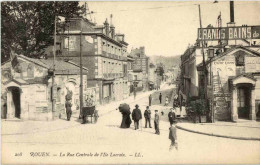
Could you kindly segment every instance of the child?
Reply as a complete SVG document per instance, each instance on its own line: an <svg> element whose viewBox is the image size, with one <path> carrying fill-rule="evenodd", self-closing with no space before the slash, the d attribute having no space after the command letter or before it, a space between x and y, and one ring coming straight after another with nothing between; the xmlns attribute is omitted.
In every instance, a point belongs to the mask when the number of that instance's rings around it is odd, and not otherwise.
<svg viewBox="0 0 260 165"><path fill-rule="evenodd" d="M165 101L165 106L168 106L169 102L169 100L168 96L166 96Z"/></svg>
<svg viewBox="0 0 260 165"><path fill-rule="evenodd" d="M174 146L176 150L178 150L177 135L176 122L174 122L176 121L172 122L170 127L169 130L169 139L171 140L171 144L169 150L171 151Z"/></svg>
<svg viewBox="0 0 260 165"><path fill-rule="evenodd" d="M98 110L95 110L94 113L94 123L96 123L99 117L98 112Z"/></svg>
<svg viewBox="0 0 260 165"><path fill-rule="evenodd" d="M154 133L160 135L159 126L159 117L158 110L155 110L155 116L154 120L155 130L156 132Z"/></svg>

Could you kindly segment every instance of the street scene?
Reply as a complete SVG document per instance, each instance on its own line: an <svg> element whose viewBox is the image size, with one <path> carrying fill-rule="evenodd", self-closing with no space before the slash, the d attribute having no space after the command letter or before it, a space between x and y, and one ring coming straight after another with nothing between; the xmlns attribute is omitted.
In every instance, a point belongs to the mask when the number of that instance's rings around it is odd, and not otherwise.
<svg viewBox="0 0 260 165"><path fill-rule="evenodd" d="M1 164L232 164L260 164L260 20L259 16L260 2L254 1L247 2L237 1L171 1L167 2L157 1L152 2L138 1L134 2L56 1L35 1L21 2L7 1L1 3Z"/></svg>

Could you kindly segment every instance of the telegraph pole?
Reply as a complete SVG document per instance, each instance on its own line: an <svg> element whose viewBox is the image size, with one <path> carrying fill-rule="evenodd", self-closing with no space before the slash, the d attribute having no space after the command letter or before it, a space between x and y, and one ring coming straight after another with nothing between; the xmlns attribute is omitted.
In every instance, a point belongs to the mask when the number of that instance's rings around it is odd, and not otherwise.
<svg viewBox="0 0 260 165"><path fill-rule="evenodd" d="M56 17L55 15L54 24L54 40L53 53L54 57L53 58L53 69L52 84L52 118L54 119L55 108L56 100L56 90L55 85L56 87L55 80L55 68L56 52Z"/></svg>
<svg viewBox="0 0 260 165"><path fill-rule="evenodd" d="M80 112L79 119L83 118L82 117L82 113L83 101L83 80L82 65L82 28L81 26L80 35Z"/></svg>
<svg viewBox="0 0 260 165"><path fill-rule="evenodd" d="M204 80L204 96L205 102L207 105L207 71L205 61L204 46L204 41L202 37L202 48L203 64ZM198 5L199 11L200 28L201 29L202 29L202 25L201 14L200 5Z"/></svg>

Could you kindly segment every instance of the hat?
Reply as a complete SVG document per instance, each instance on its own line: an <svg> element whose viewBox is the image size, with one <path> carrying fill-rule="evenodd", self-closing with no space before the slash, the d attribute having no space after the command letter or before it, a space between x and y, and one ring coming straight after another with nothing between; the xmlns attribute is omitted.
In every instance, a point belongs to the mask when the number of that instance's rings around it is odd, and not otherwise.
<svg viewBox="0 0 260 165"><path fill-rule="evenodd" d="M136 103L135 107L139 107L138 103L137 105Z"/></svg>

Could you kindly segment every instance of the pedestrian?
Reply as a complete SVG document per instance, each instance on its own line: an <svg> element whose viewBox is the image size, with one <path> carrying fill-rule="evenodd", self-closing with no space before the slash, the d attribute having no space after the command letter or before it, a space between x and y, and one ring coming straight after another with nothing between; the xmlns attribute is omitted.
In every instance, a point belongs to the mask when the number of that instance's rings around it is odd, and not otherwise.
<svg viewBox="0 0 260 165"><path fill-rule="evenodd" d="M130 116L131 113L130 108L128 104L120 104L119 109L120 113L121 111L122 116L122 120L120 128L129 128L132 122Z"/></svg>
<svg viewBox="0 0 260 165"><path fill-rule="evenodd" d="M175 113L173 108L171 108L169 113L168 114L169 121L171 126L174 121L175 121L176 117Z"/></svg>
<svg viewBox="0 0 260 165"><path fill-rule="evenodd" d="M175 120L171 125L169 129L169 138L171 141L170 147L169 150L171 151L173 148L174 146L176 150L178 150L177 135L177 131L176 124Z"/></svg>
<svg viewBox="0 0 260 165"><path fill-rule="evenodd" d="M160 105L162 102L162 94L160 92L159 97Z"/></svg>
<svg viewBox="0 0 260 165"><path fill-rule="evenodd" d="M134 92L134 100L136 97L136 90L135 88L133 94Z"/></svg>
<svg viewBox="0 0 260 165"><path fill-rule="evenodd" d="M65 104L66 112L67 116L67 120L70 121L71 116L72 112L71 107L72 107L71 100L67 100Z"/></svg>
<svg viewBox="0 0 260 165"><path fill-rule="evenodd" d="M168 106L169 102L169 100L168 96L166 96L165 101L165 106Z"/></svg>
<svg viewBox="0 0 260 165"><path fill-rule="evenodd" d="M94 110L94 123L97 123L97 121L99 117L98 110Z"/></svg>
<svg viewBox="0 0 260 165"><path fill-rule="evenodd" d="M154 124L155 128L155 134L156 134L160 135L159 126L159 117L158 110L155 110Z"/></svg>
<svg viewBox="0 0 260 165"><path fill-rule="evenodd" d="M133 110L132 115L132 120L134 120L135 130L139 129L139 120L142 119L142 114L140 108L139 110L139 105L137 104L134 106L137 107Z"/></svg>
<svg viewBox="0 0 260 165"><path fill-rule="evenodd" d="M151 125L150 118L151 120L151 109L150 111L149 106L147 106L145 112L144 111L145 123L145 128L147 128L147 123L149 123L149 127L152 128Z"/></svg>
<svg viewBox="0 0 260 165"><path fill-rule="evenodd" d="M152 95L150 93L149 98L149 106L151 106L152 102Z"/></svg>

